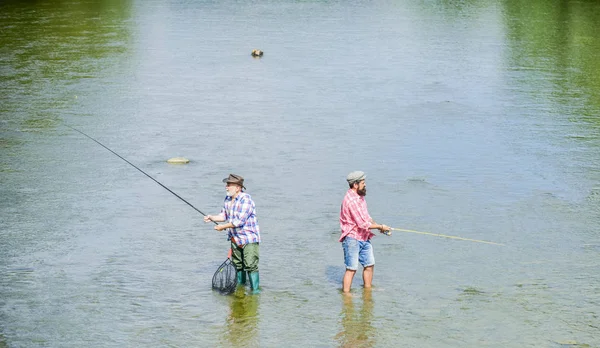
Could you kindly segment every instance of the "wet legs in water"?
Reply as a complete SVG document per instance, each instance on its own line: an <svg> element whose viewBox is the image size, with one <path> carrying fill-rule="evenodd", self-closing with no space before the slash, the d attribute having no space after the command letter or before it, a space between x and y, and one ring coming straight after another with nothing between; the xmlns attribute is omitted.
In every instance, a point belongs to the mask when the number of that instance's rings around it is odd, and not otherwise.
<svg viewBox="0 0 600 348"><path fill-rule="evenodd" d="M374 270L374 266L368 266L363 268L363 272L362 277L363 275L364 288L371 288ZM343 279L343 292L349 292L351 288L352 283L356 270L352 270L346 269Z"/></svg>

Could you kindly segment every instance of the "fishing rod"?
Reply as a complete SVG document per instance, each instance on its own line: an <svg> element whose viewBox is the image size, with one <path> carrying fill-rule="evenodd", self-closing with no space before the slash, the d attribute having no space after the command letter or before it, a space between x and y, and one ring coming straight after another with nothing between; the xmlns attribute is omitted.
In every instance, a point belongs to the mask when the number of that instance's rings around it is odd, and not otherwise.
<svg viewBox="0 0 600 348"><path fill-rule="evenodd" d="M403 232L421 234L426 235L430 235L434 236L447 238L454 239L469 241L497 245L504 246L504 244L474 239L465 238L456 236L452 236L448 235L432 233L428 232L423 232L411 230L396 228L390 228L391 230Z"/></svg>
<svg viewBox="0 0 600 348"><path fill-rule="evenodd" d="M204 216L208 216L190 203L154 178L133 164L129 161L118 154L97 140L93 138L85 133L77 129L65 124L69 128L76 131L100 145L133 167L142 173L155 182L168 191L187 204L195 210ZM216 224L218 222L212 221Z"/></svg>

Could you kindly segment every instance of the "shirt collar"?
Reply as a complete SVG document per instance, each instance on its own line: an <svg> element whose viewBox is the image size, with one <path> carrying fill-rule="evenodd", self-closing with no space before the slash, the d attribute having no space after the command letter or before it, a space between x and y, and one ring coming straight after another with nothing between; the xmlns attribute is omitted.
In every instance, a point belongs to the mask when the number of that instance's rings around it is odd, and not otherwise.
<svg viewBox="0 0 600 348"><path fill-rule="evenodd" d="M235 199L236 201L240 199L240 198L244 193L245 192L242 192L238 193L238 194ZM231 201L233 200L231 196L226 196L225 199L225 201Z"/></svg>
<svg viewBox="0 0 600 348"><path fill-rule="evenodd" d="M353 198L365 199L364 198L364 196L362 196L358 195L358 193L351 189L349 189L348 192L352 197Z"/></svg>

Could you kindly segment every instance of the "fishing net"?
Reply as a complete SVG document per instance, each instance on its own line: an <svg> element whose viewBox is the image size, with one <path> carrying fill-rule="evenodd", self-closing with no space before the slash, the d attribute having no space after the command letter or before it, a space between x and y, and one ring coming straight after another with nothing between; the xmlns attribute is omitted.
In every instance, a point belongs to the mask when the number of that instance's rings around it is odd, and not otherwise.
<svg viewBox="0 0 600 348"><path fill-rule="evenodd" d="M221 264L214 274L212 281L212 288L222 294L227 295L232 293L235 291L237 284L237 272L235 267L231 262L230 258L227 258L226 261Z"/></svg>

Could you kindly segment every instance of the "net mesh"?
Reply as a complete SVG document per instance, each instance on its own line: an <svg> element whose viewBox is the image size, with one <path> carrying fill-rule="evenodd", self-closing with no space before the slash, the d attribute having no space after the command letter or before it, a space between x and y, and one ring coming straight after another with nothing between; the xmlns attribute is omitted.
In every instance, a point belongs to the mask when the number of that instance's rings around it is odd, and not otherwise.
<svg viewBox="0 0 600 348"><path fill-rule="evenodd" d="M235 291L237 284L237 272L235 267L229 258L224 262L222 263L216 271L213 277L212 282L212 288L220 293L225 295L233 293Z"/></svg>

